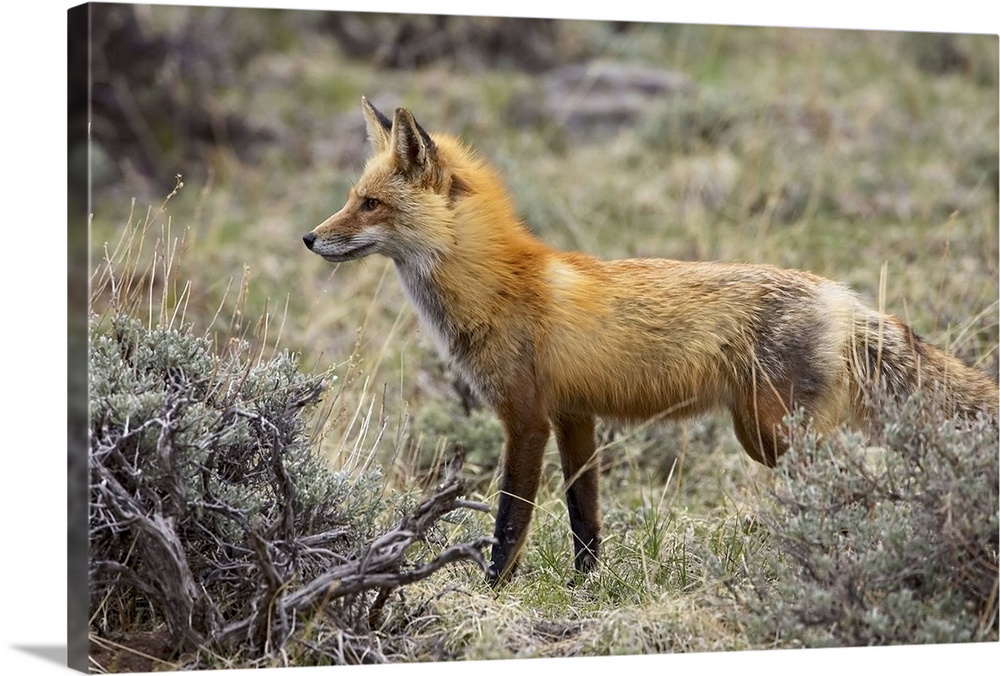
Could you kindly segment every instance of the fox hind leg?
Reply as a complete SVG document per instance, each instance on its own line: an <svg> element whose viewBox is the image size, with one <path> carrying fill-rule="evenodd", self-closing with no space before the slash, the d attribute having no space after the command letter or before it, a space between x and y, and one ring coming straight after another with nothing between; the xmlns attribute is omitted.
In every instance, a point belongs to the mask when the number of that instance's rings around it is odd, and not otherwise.
<svg viewBox="0 0 1000 676"><path fill-rule="evenodd" d="M787 403L773 392L766 395L751 397L735 406L731 410L736 437L747 453L752 459L768 467L774 467L778 458L789 448L783 429L783 419L789 409Z"/></svg>

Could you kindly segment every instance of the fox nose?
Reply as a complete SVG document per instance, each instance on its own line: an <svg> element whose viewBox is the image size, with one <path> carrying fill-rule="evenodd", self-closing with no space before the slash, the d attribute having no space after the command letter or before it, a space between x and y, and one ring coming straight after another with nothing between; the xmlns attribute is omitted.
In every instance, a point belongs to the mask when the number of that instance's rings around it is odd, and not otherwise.
<svg viewBox="0 0 1000 676"><path fill-rule="evenodd" d="M303 241L306 247L310 250L312 250L316 239L316 235L311 231L303 236Z"/></svg>

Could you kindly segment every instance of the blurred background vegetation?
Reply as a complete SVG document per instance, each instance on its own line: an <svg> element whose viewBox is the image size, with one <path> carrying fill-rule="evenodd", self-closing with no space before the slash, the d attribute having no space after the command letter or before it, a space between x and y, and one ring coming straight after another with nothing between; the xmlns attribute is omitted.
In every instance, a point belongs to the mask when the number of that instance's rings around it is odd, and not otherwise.
<svg viewBox="0 0 1000 676"><path fill-rule="evenodd" d="M368 152L359 102L363 94L384 112L405 104L426 129L456 133L499 166L528 225L548 243L605 257L640 256L751 261L801 268L839 280L911 323L916 331L996 376L998 369L998 45L997 36L196 7L95 4L92 15L91 147L70 147L70 167L92 181L91 256L101 261L125 232L152 214L166 247L177 247L172 288L154 265L144 283L183 307L184 321L218 341L245 338L258 350L287 348L306 372L331 370L337 394L313 434L332 467L356 466L358 453L383 466L387 480L402 488L434 483L427 471L457 440L467 446L466 472L487 499L499 453L500 431L488 412L467 409L397 285L390 262L379 258L331 267L305 250L300 237L340 207ZM481 589L461 609L448 602L449 631L406 646L411 659L757 648L768 627L746 634L716 580L752 561L764 572L778 556L749 524L770 478L743 457L725 419L708 418L675 425L624 430L604 425L606 521L611 538L605 572L586 603L562 586L571 556L556 456L551 453L524 576L496 602ZM87 102L86 88L70 89L70 106ZM458 578L439 583L420 598L430 600Z"/></svg>

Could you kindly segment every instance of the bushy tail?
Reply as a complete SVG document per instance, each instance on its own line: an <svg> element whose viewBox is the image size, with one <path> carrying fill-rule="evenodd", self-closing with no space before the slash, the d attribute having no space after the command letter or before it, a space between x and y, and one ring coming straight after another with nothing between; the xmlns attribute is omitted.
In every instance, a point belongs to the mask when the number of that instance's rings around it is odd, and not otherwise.
<svg viewBox="0 0 1000 676"><path fill-rule="evenodd" d="M848 350L859 417L869 422L877 419L877 410L886 397L901 402L918 390L926 391L935 398L942 412L947 415L974 416L983 411L997 422L1000 403L1000 389L997 382L982 371L967 365L950 353L922 339L897 317L868 310L856 318L853 335L853 343Z"/></svg>

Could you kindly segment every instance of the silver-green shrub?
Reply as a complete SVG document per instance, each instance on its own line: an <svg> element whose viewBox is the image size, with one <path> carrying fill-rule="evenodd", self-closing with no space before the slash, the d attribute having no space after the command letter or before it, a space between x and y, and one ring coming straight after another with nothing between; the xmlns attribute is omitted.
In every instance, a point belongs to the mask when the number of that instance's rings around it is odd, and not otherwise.
<svg viewBox="0 0 1000 676"><path fill-rule="evenodd" d="M986 418L946 418L928 392L920 392L903 404L886 406L877 438L867 440L854 433L819 440L809 433L799 434L778 470L779 476L770 502L759 518L772 537L778 556L758 579L740 591L749 612L743 620L755 639L782 646L856 646L991 641L998 639L997 573L998 541L998 437L996 421Z"/></svg>
<svg viewBox="0 0 1000 676"><path fill-rule="evenodd" d="M455 466L440 489L401 517L378 469L334 473L312 450L303 412L318 401L324 389L322 377L299 373L295 358L285 351L263 360L246 343L231 342L222 350L189 331L146 327L136 320L120 314L92 336L90 352L89 569L91 632L115 638L163 627L177 651L192 651L210 667L217 655L240 656L240 664L264 663L303 641L308 628L310 651L300 664L384 661L376 629L382 608L396 587L421 579L446 564L463 559L481 560L487 539L461 545L408 548L413 543L424 542L438 519L457 507L464 488Z"/></svg>

